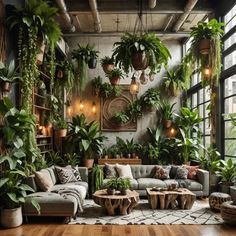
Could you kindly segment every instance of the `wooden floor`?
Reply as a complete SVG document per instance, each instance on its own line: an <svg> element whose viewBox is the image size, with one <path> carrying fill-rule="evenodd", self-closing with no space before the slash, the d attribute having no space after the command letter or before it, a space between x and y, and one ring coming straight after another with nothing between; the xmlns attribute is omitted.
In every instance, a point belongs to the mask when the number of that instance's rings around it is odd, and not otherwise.
<svg viewBox="0 0 236 236"><path fill-rule="evenodd" d="M52 223L50 224L24 224L24 225L14 229L0 229L0 235L3 236L68 236L122 236L126 235L149 236L167 236L171 235L188 236L236 236L236 227L224 225L164 225L159 225L155 226L151 225L145 226L144 225L140 226L125 225L123 226L108 226L94 225L90 226L86 225L73 225L59 224Z"/></svg>

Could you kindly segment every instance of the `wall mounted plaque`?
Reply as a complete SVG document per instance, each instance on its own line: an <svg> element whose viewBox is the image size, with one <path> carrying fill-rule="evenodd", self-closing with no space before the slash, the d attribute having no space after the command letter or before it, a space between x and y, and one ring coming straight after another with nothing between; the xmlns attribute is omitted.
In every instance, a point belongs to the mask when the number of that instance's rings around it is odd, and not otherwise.
<svg viewBox="0 0 236 236"><path fill-rule="evenodd" d="M124 124L118 122L114 119L114 115L118 112L125 111L130 103L134 102L137 98L137 95L131 95L129 85L120 85L120 86L122 90L122 95L118 97L112 96L107 97L109 98L102 98L101 103L101 130L104 131L136 131L137 129L137 121L130 121Z"/></svg>

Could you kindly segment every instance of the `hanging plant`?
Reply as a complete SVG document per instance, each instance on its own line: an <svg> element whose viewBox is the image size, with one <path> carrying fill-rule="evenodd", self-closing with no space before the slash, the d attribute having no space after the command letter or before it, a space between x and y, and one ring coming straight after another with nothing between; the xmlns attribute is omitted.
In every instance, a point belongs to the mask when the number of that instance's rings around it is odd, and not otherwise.
<svg viewBox="0 0 236 236"><path fill-rule="evenodd" d="M129 73L129 71L133 69L138 70L145 70L148 66L152 73L160 71L162 65L167 66L168 61L171 57L170 53L166 47L156 35L151 33L138 36L139 35L127 33L121 37L121 42L114 42L114 51L112 56L115 60L115 64L125 71L125 73Z"/></svg>

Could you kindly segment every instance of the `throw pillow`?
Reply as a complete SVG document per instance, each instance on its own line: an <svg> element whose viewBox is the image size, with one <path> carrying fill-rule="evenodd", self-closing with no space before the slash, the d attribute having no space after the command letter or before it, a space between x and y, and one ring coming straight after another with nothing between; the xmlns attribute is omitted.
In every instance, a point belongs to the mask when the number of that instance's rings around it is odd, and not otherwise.
<svg viewBox="0 0 236 236"><path fill-rule="evenodd" d="M62 167L55 166L57 167L55 167L60 183L63 184L71 182L77 182L77 179L74 174L72 168Z"/></svg>
<svg viewBox="0 0 236 236"><path fill-rule="evenodd" d="M82 179L79 171L79 167L77 165L75 166L74 166L69 165L65 167L71 169L75 177L76 177L77 181L82 181Z"/></svg>
<svg viewBox="0 0 236 236"><path fill-rule="evenodd" d="M163 166L157 165L153 168L155 168L154 171L154 173L153 178L160 179L169 179L170 177L169 178L169 174L171 167L172 166Z"/></svg>
<svg viewBox="0 0 236 236"><path fill-rule="evenodd" d="M176 173L175 179L187 179L188 174L188 170L183 166L178 166Z"/></svg>
<svg viewBox="0 0 236 236"><path fill-rule="evenodd" d="M187 178L190 179L196 180L197 178L197 172L199 168L199 166L192 166L184 165L184 167L188 170L188 174Z"/></svg>
<svg viewBox="0 0 236 236"><path fill-rule="evenodd" d="M117 177L117 173L115 167L115 165L112 165L105 163L104 170L105 177L108 179L112 178L116 178Z"/></svg>
<svg viewBox="0 0 236 236"><path fill-rule="evenodd" d="M178 166L179 165L172 165L170 170L169 177L170 175L170 179L175 179L176 174Z"/></svg>
<svg viewBox="0 0 236 236"><path fill-rule="evenodd" d="M35 179L38 186L42 191L46 191L45 192L50 190L53 186L53 184L50 174L42 171L39 171L35 172Z"/></svg>
<svg viewBox="0 0 236 236"><path fill-rule="evenodd" d="M118 171L119 178L124 178L133 179L133 175L132 174L130 165L126 164L128 165L124 165L116 164L115 169L116 167L117 173Z"/></svg>

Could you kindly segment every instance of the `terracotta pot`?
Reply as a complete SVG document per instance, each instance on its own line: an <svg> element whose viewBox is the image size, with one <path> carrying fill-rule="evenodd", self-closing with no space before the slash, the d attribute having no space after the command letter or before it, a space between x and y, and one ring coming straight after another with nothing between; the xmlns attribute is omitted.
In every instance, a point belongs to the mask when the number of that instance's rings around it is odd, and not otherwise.
<svg viewBox="0 0 236 236"><path fill-rule="evenodd" d="M210 40L205 38L203 39L201 39L199 43L199 47L198 45L200 53L204 55L209 54L210 46Z"/></svg>
<svg viewBox="0 0 236 236"><path fill-rule="evenodd" d="M92 58L88 60L88 65L89 69L95 69L97 64L97 59L96 58Z"/></svg>
<svg viewBox="0 0 236 236"><path fill-rule="evenodd" d="M163 126L166 128L170 128L172 124L172 120L163 120Z"/></svg>
<svg viewBox="0 0 236 236"><path fill-rule="evenodd" d="M65 137L67 134L67 129L56 129L55 132L55 136L58 137Z"/></svg>
<svg viewBox="0 0 236 236"><path fill-rule="evenodd" d="M93 167L94 159L84 159L84 166L88 168L92 168Z"/></svg>
<svg viewBox="0 0 236 236"><path fill-rule="evenodd" d="M9 92L11 89L11 83L4 81L2 81L1 86L1 90L4 92Z"/></svg>
<svg viewBox="0 0 236 236"><path fill-rule="evenodd" d="M119 85L120 81L120 77L111 77L113 78L109 78L111 85Z"/></svg>
<svg viewBox="0 0 236 236"><path fill-rule="evenodd" d="M102 67L105 73L109 74L113 69L114 71L115 65L113 64L105 64L103 65L102 66Z"/></svg>
<svg viewBox="0 0 236 236"><path fill-rule="evenodd" d="M1 212L1 225L5 228L12 228L17 227L21 225L23 221L22 216L22 208L20 207L12 209L2 209Z"/></svg>
<svg viewBox="0 0 236 236"><path fill-rule="evenodd" d="M131 62L133 66L134 69L137 70L145 70L148 66L149 64L148 57L147 57L145 52L139 52L134 54L133 54L131 58Z"/></svg>

